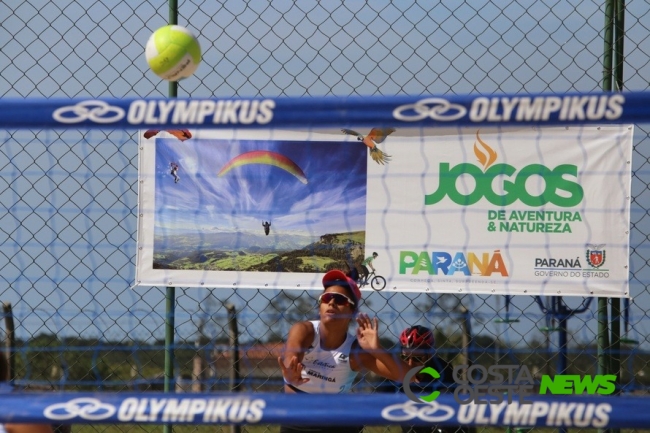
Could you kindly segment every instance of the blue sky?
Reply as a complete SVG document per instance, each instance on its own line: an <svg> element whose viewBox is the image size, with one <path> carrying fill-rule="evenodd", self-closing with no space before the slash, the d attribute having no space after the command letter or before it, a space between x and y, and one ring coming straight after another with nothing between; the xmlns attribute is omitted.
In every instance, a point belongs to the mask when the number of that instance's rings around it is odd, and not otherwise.
<svg viewBox="0 0 650 433"><path fill-rule="evenodd" d="M170 138L156 140L156 230L167 229L170 233L207 231L238 232L253 231L259 233L262 221L272 221L273 231L296 234L321 234L365 230L366 167L367 151L365 146L357 142L307 142L294 141L193 139L182 142ZM263 164L251 164L234 167L222 176L217 175L229 161L247 152L258 150L271 151L289 158L302 170L308 182L304 185L296 176L279 167ZM180 181L175 184L169 168L171 162L178 162Z"/></svg>

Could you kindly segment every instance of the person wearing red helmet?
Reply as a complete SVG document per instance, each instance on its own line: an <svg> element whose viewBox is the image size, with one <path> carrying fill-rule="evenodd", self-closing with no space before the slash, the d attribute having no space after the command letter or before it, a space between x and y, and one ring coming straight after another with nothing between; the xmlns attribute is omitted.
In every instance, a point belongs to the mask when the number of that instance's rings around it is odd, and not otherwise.
<svg viewBox="0 0 650 433"><path fill-rule="evenodd" d="M401 358L409 365L409 369L417 367L432 367L440 374L440 378L432 383L430 375L416 375L416 383L411 383L411 389L420 388L419 394L428 394L435 389L441 392L454 392L448 388L454 384L451 365L436 355L435 341L433 331L427 327L416 325L404 329L400 335ZM402 433L475 433L475 429L470 427L448 427L426 426L414 426L402 425Z"/></svg>
<svg viewBox="0 0 650 433"><path fill-rule="evenodd" d="M441 376L440 380L444 383L449 384L453 382L452 371L447 362L436 356L434 335L431 329L419 325L415 325L408 328L404 329L400 335L400 342L401 358L412 368L417 366L430 367L434 368Z"/></svg>
<svg viewBox="0 0 650 433"><path fill-rule="evenodd" d="M325 291L319 296L319 310L320 320L298 322L291 327L286 341L283 355L277 359L285 382L284 391L290 393L342 393L349 392L356 376L363 368L391 380L402 381L409 368L407 364L381 347L378 334L378 320L358 311L362 295L355 281L340 270L331 270L324 275L322 282ZM313 432L358 432L364 427L358 426L344 428L340 427L324 426L320 428L293 426L281 426L281 433L308 431ZM356 335L348 332L349 325L355 318L358 325Z"/></svg>
<svg viewBox="0 0 650 433"><path fill-rule="evenodd" d="M400 336L400 344L402 349L411 350L415 349L416 350L423 349L428 351L435 346L434 343L434 336L432 331L428 328L418 325L413 326L403 330Z"/></svg>

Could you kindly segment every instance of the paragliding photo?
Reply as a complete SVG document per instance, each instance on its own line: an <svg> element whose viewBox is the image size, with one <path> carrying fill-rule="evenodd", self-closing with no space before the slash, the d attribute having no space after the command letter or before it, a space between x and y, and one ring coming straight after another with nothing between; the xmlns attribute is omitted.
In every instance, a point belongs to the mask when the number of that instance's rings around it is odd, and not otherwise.
<svg viewBox="0 0 650 433"><path fill-rule="evenodd" d="M159 134L155 139L155 174L153 230L153 269L220 271L319 273L333 264L341 266L350 255L362 256L365 237L366 204L367 152L364 146L351 146L344 141L320 141L204 138L199 134L182 141L172 134Z"/></svg>

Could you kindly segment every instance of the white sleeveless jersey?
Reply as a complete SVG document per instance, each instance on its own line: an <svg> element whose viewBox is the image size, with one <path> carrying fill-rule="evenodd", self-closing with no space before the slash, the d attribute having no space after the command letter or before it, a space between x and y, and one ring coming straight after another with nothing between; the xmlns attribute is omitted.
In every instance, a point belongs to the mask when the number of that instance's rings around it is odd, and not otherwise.
<svg viewBox="0 0 650 433"><path fill-rule="evenodd" d="M352 344L356 341L356 337L348 333L346 339L342 345L336 349L332 350L325 350L320 347L320 321L310 321L314 329L314 340L311 346L304 355L302 363L304 367L302 371L302 377L310 379L306 383L296 387L298 390L308 393L342 393L349 392L357 373L350 368L350 353Z"/></svg>

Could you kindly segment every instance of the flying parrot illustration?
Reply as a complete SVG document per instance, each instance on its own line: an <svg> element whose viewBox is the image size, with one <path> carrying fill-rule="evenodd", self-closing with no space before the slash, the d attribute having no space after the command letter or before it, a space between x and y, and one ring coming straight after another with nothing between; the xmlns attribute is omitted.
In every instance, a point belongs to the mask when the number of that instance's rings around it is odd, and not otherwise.
<svg viewBox="0 0 650 433"><path fill-rule="evenodd" d="M164 131L178 138L180 141L184 141L188 139L192 138L192 134L186 129L181 129L177 130L166 130ZM152 130L148 130L143 134L144 138L148 139L157 135L161 130L156 130L150 129Z"/></svg>
<svg viewBox="0 0 650 433"><path fill-rule="evenodd" d="M348 129L340 129L345 134L356 136L358 140L363 142L370 150L370 155L373 160L379 164L384 164L390 161L391 157L377 147L377 145L383 142L387 136L395 131L395 128L373 128L365 137L356 131Z"/></svg>

